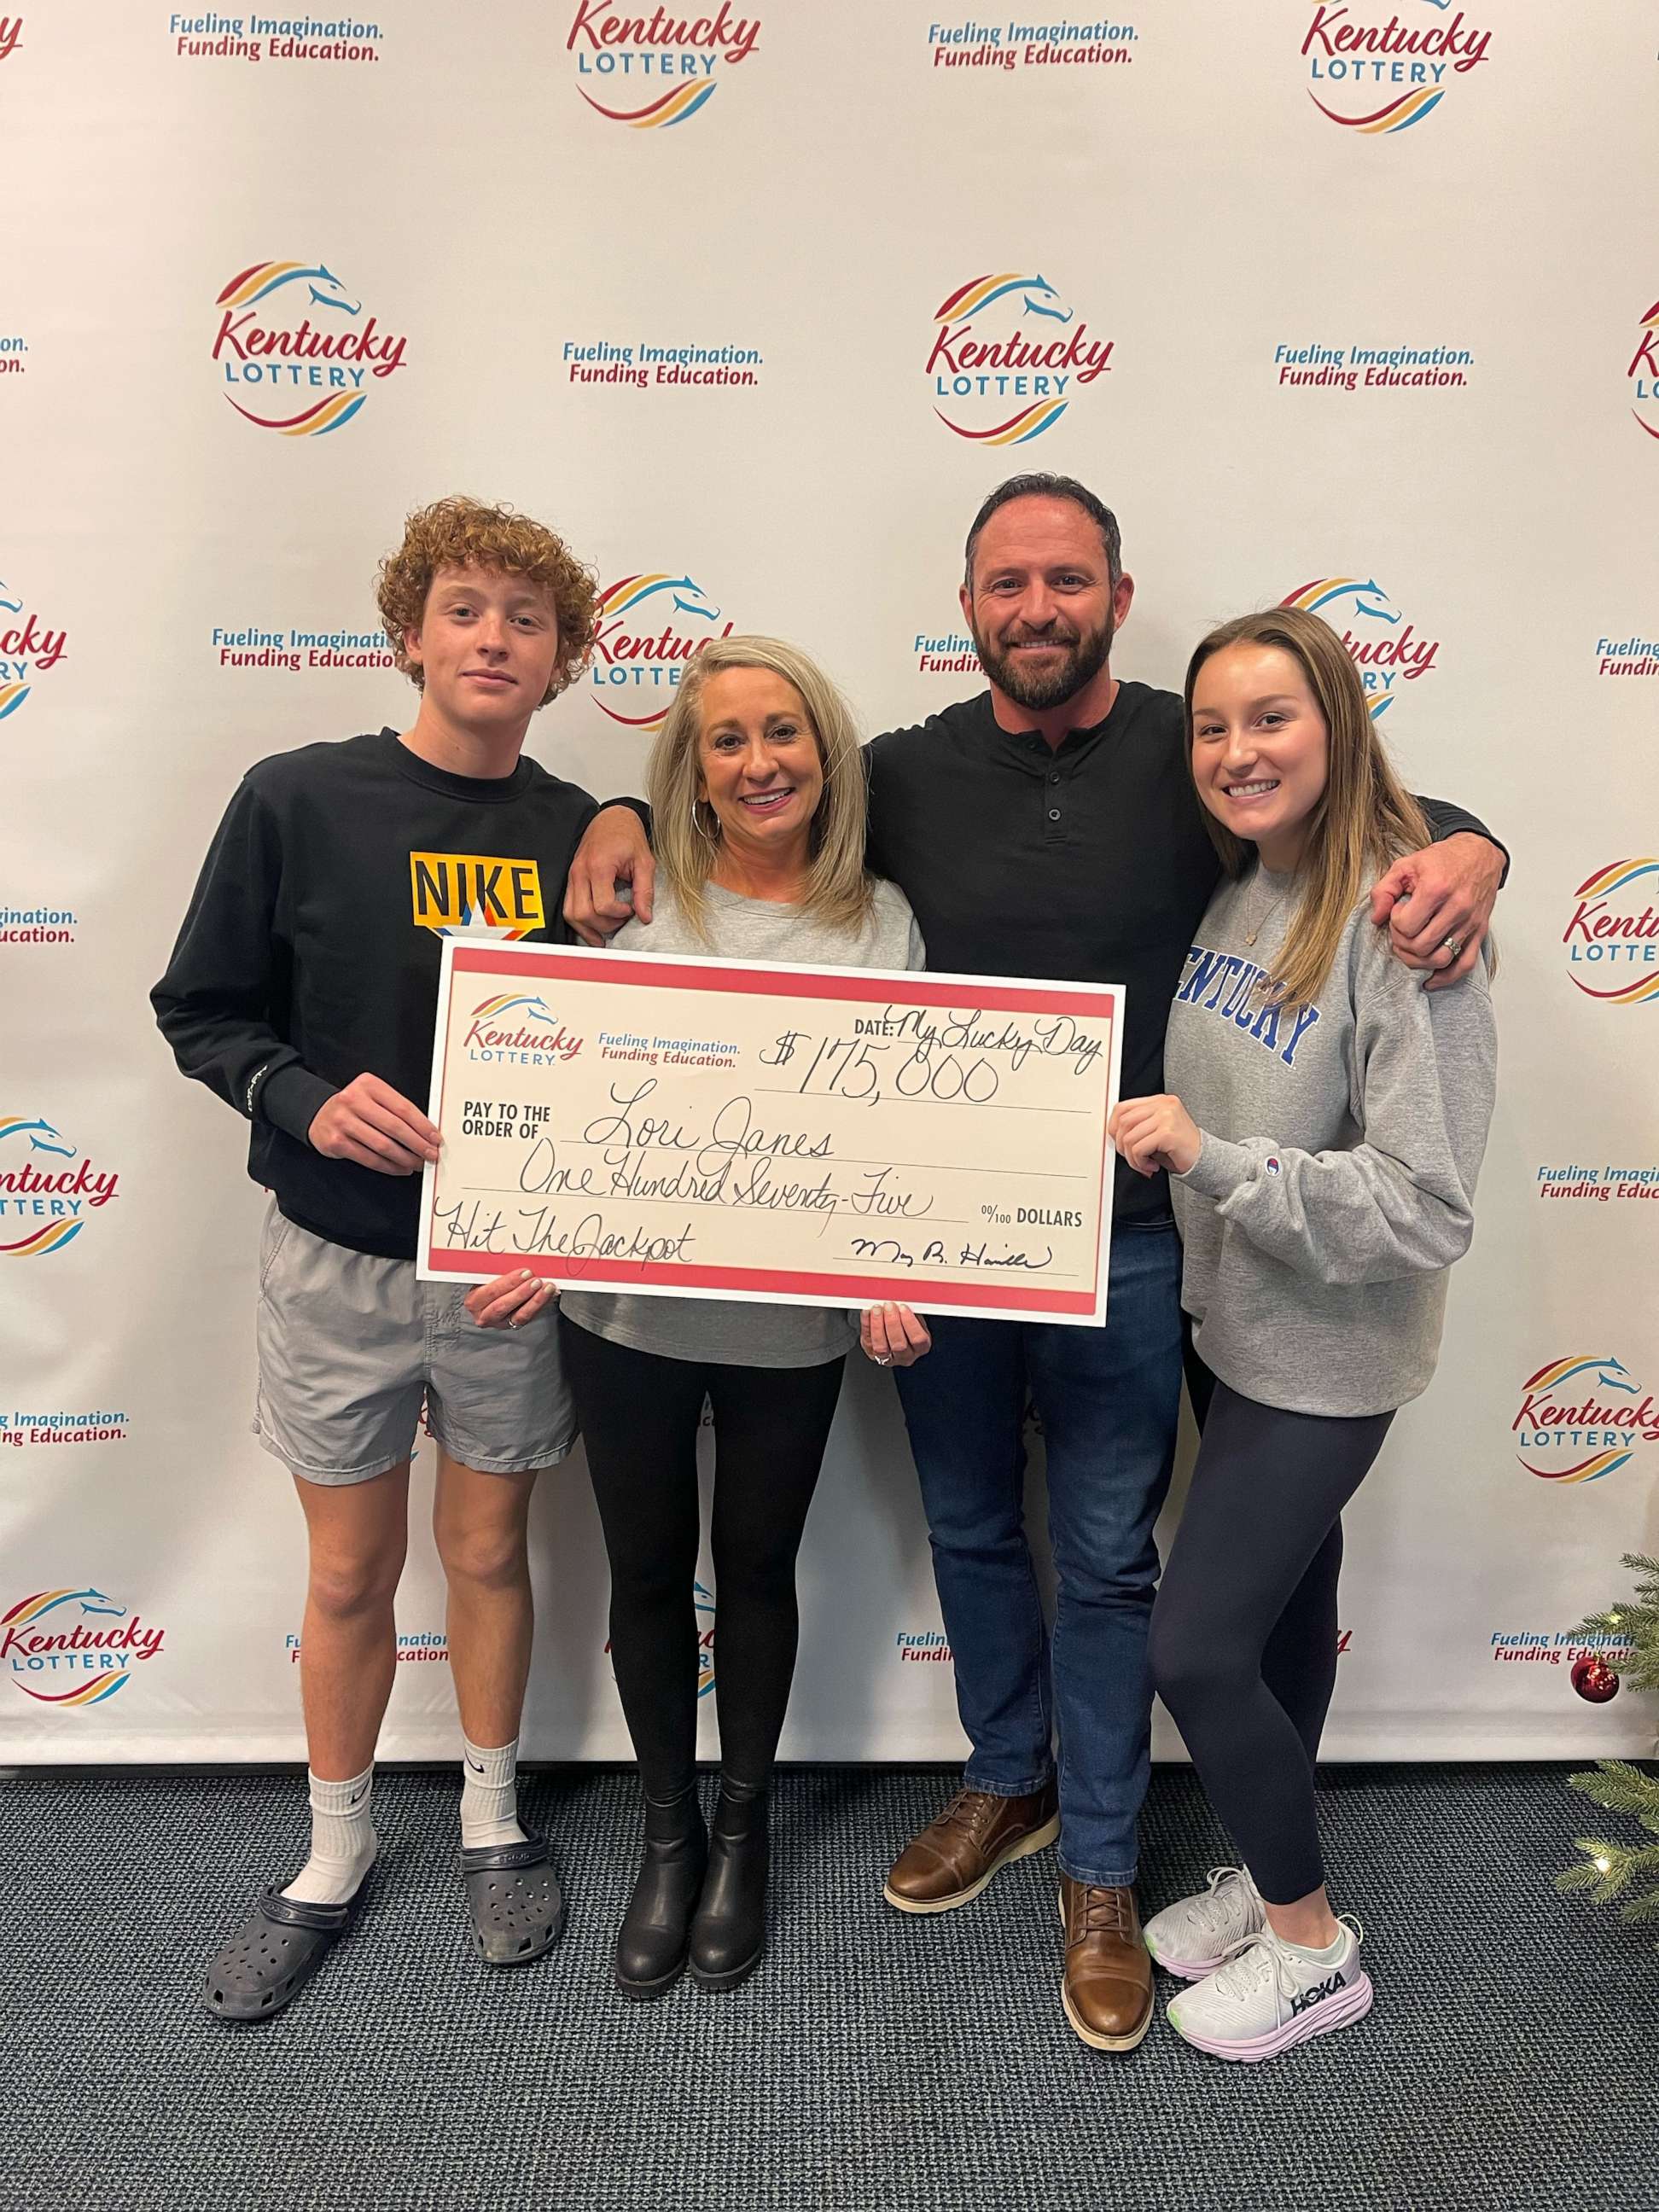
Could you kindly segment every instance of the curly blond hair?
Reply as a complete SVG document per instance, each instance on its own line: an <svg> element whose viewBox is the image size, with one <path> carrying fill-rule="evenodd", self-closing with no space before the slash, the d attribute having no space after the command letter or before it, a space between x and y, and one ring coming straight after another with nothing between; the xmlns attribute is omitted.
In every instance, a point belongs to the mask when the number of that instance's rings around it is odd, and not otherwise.
<svg viewBox="0 0 1659 2212"><path fill-rule="evenodd" d="M576 678L592 649L596 626L597 573L576 557L555 532L507 506L491 506L465 496L452 495L409 514L401 545L381 562L377 577L377 604L398 665L418 688L424 688L423 671L406 655L405 632L420 627L433 580L443 567L466 567L525 576L550 592L556 613L559 655L548 690L539 704L545 706Z"/></svg>

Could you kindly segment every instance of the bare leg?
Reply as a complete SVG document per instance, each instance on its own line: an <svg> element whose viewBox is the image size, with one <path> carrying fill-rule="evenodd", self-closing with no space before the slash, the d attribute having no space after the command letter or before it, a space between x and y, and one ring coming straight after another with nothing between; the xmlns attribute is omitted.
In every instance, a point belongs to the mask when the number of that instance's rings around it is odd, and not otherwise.
<svg viewBox="0 0 1659 2212"><path fill-rule="evenodd" d="M368 1481L337 1487L295 1478L309 1531L309 1582L301 1633L301 1672L302 1702L311 1770L321 1780L347 1780L371 1765L395 1671L396 1642L393 1603L406 1553L408 1461Z"/></svg>
<svg viewBox="0 0 1659 2212"><path fill-rule="evenodd" d="M1309 1948L1323 1949L1336 1941L1340 1929L1328 1904L1326 1890L1322 1887L1286 1905L1263 1903L1267 1918L1274 1934L1283 1941Z"/></svg>
<svg viewBox="0 0 1659 2212"><path fill-rule="evenodd" d="M519 1735L533 1635L533 1602L527 1559L526 1518L535 1474L499 1474L469 1468L440 1450L434 1521L434 1535L447 1580L447 1627L452 1673L464 1735L478 1746L496 1747L512 1742Z"/></svg>

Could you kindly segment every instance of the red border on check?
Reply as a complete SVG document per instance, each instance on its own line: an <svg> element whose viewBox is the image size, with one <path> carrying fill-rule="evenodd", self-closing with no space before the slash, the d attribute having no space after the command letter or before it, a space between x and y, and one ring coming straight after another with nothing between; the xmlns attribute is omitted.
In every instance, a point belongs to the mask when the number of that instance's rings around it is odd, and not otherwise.
<svg viewBox="0 0 1659 2212"><path fill-rule="evenodd" d="M529 950L450 940L451 977L473 974L692 990L712 995L830 1000L896 1006L963 1007L990 1012L1079 1014L1113 1030L1121 1013L1121 999L1097 988L939 976L921 970L911 975L775 968L751 969L683 959L637 959L617 951L604 954L602 970L592 954L549 947ZM957 1282L922 1274L817 1273L465 1249L428 1249L422 1257L429 1273L477 1279L482 1268L499 1262L499 1273L524 1269L571 1286L622 1292L644 1286L802 1298L858 1306L895 1299L931 1310L953 1307L1086 1318L1096 1313L1103 1271L1112 1148L1102 1130L1100 1209L1092 1285L1082 1291L972 1279Z"/></svg>

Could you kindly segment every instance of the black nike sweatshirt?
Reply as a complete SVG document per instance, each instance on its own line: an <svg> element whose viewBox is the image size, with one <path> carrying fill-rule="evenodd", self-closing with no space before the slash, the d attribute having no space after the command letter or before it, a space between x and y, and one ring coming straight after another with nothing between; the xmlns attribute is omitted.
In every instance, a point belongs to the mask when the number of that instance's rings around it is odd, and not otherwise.
<svg viewBox="0 0 1659 2212"><path fill-rule="evenodd" d="M441 938L459 933L534 942L571 942L561 915L568 867L596 805L587 793L523 757L503 779L468 779L429 765L387 729L342 742L317 744L260 762L246 775L215 836L166 972L150 994L159 1025L184 1073L207 1085L250 1120L249 1172L296 1224L351 1250L409 1260L416 1253L419 1176L390 1176L313 1152L307 1135L319 1107L360 1073L370 1071L423 1109L428 1093Z"/></svg>

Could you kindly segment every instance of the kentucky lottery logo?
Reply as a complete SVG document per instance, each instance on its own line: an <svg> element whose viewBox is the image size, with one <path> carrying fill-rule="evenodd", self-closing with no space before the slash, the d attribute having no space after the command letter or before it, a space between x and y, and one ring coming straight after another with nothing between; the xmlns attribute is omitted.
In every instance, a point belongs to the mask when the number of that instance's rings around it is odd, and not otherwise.
<svg viewBox="0 0 1659 2212"><path fill-rule="evenodd" d="M658 6L651 15L626 14L600 0L579 0L565 46L576 58L578 88L586 102L605 118L640 130L682 124L708 104L725 74L753 54L759 37L760 20L735 15L728 0L721 0L714 11L695 15Z"/></svg>
<svg viewBox="0 0 1659 2212"><path fill-rule="evenodd" d="M1024 443L1052 428L1081 390L1109 369L1114 341L1090 338L1086 324L1043 276L1005 273L979 276L950 294L933 313L934 334L927 367L937 416L958 436L994 447Z"/></svg>
<svg viewBox="0 0 1659 2212"><path fill-rule="evenodd" d="M1575 907L1564 933L1571 981L1586 994L1609 1002L1627 1005L1659 999L1659 913L1656 913L1653 895L1659 887L1659 859L1645 857L1622 860L1600 871L1577 888Z"/></svg>
<svg viewBox="0 0 1659 2212"><path fill-rule="evenodd" d="M506 993L491 995L472 1009L464 1042L468 1060L479 1062L507 1061L519 1065L538 1066L572 1060L579 1054L585 1040L568 1032L540 994Z"/></svg>
<svg viewBox="0 0 1659 2212"><path fill-rule="evenodd" d="M134 1666L154 1658L163 1647L164 1630L145 1626L140 1617L94 1588L45 1589L21 1599L0 1617L0 1662L18 1690L36 1701L74 1708L100 1704L113 1697L131 1680Z"/></svg>
<svg viewBox="0 0 1659 2212"><path fill-rule="evenodd" d="M1650 436L1659 439L1659 301L1656 301L1642 319L1641 331L1626 374L1632 388L1632 412L1638 422Z"/></svg>
<svg viewBox="0 0 1659 2212"><path fill-rule="evenodd" d="M721 620L721 611L689 575L654 572L628 576L605 588L600 597L588 679L598 706L610 719L629 728L653 732L663 721L686 665L713 639L732 635L734 623Z"/></svg>
<svg viewBox="0 0 1659 2212"><path fill-rule="evenodd" d="M0 1115L0 1259L35 1257L61 1249L80 1234L94 1209L101 1208L117 1195L118 1171L95 1170L89 1158L46 1119Z"/></svg>
<svg viewBox="0 0 1659 2212"><path fill-rule="evenodd" d="M1310 97L1326 118L1362 135L1392 135L1431 115L1453 85L1488 58L1491 31L1472 27L1463 9L1449 0L1401 0L1385 12L1376 0L1319 0L1302 43L1301 52L1308 69Z"/></svg>
<svg viewBox="0 0 1659 2212"><path fill-rule="evenodd" d="M212 349L229 404L252 424L294 437L319 435L354 420L368 398L371 378L384 381L405 366L406 337L381 330L375 314L324 264L269 260L252 265L230 280L215 301L221 316Z"/></svg>
<svg viewBox="0 0 1659 2212"><path fill-rule="evenodd" d="M22 594L0 580L0 720L22 708L39 678L52 670L65 653L66 630L50 627L28 606Z"/></svg>
<svg viewBox="0 0 1659 2212"><path fill-rule="evenodd" d="M1315 580L1285 599L1280 604L1315 612L1340 634L1343 643L1359 670L1373 720L1380 719L1406 683L1414 682L1430 672L1440 650L1440 641L1418 636L1413 625L1374 579L1328 577Z"/></svg>
<svg viewBox="0 0 1659 2212"><path fill-rule="evenodd" d="M1538 1477L1557 1483L1578 1484L1599 1480L1628 1463L1639 1444L1659 1444L1659 1410L1651 1394L1641 1389L1621 1362L1613 1358L1574 1357L1549 1362L1524 1382L1520 1408L1512 1423L1519 1464Z"/></svg>

